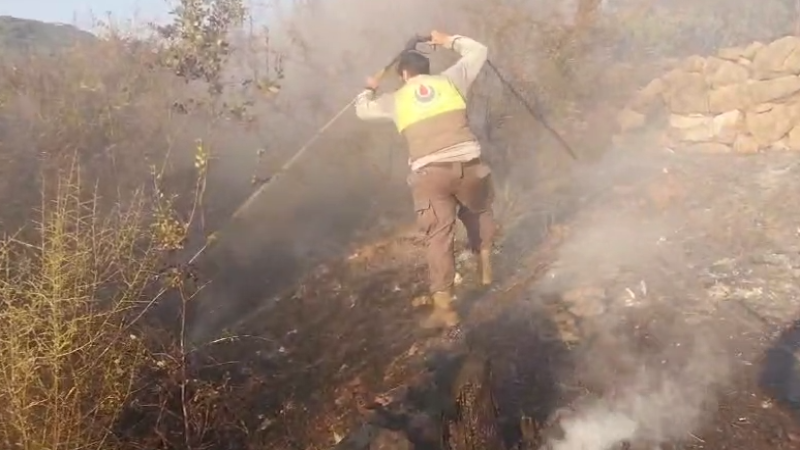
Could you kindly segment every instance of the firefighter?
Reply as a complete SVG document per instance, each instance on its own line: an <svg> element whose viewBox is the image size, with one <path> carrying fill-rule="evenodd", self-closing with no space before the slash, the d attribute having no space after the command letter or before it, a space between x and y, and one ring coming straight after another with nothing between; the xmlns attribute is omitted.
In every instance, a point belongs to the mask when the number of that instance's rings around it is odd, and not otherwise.
<svg viewBox="0 0 800 450"><path fill-rule="evenodd" d="M404 85L394 92L376 96L379 80L373 77L366 80L366 88L358 97L355 104L357 117L366 121L391 121L406 141L409 153L410 173L407 180L411 190L417 223L425 238L433 312L423 325L429 328L454 327L460 320L452 305L455 273L454 241L456 218L460 219L467 231L469 247L477 259L478 275L482 285L487 286L492 283L491 249L496 229L491 208L494 195L490 167L481 157L481 146L468 125L466 100L468 91L487 60L487 46L467 37L432 31L430 44L456 51L461 57L456 63L438 75L430 73L430 63L426 56L414 50L407 50L398 58L397 69Z"/></svg>

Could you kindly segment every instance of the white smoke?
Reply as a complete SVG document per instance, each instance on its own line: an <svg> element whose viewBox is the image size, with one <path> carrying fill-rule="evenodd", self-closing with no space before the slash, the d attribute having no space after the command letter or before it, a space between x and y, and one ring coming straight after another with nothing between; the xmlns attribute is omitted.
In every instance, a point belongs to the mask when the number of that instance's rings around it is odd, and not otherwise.
<svg viewBox="0 0 800 450"><path fill-rule="evenodd" d="M685 439L705 424L705 419L713 416L719 391L728 381L730 368L727 357L715 350L714 340L701 342L700 338L692 342L688 348L673 342L670 350L647 356L648 362L638 361L639 367L631 377L620 377L605 395L577 406L574 412L561 420L560 424L564 437L545 443L548 450L612 450L624 443L648 444L657 449L659 445ZM602 359L602 353L595 356ZM599 359L596 364L603 364Z"/></svg>
<svg viewBox="0 0 800 450"><path fill-rule="evenodd" d="M558 418L559 436L544 444L548 450L613 450L625 443L639 444L656 448L660 445L688 439L714 417L720 390L729 383L733 359L729 351L729 331L717 318L689 314L700 304L707 305L709 299L695 296L681 288L694 277L684 268L694 266L696 256L684 248L683 241L675 237L685 219L680 213L656 215L644 211L607 208L592 211L573 225L572 233L560 252L553 283L566 283L560 289L568 289L571 283L579 282L594 286L608 284L614 288L629 286L637 292L637 307L626 306L618 297L610 301L604 314L583 319L585 327L594 331L593 338L576 352L576 375L580 382L591 386L596 397L580 400L570 406L571 413ZM587 190L608 190L608 186L620 181L615 168L630 167L630 163L610 156L599 162L595 172L609 173L609 180L597 175L586 186ZM647 179L658 171L659 163L629 153L625 158L641 161ZM625 180L639 186L642 171L637 169ZM646 280L646 291L638 286Z"/></svg>

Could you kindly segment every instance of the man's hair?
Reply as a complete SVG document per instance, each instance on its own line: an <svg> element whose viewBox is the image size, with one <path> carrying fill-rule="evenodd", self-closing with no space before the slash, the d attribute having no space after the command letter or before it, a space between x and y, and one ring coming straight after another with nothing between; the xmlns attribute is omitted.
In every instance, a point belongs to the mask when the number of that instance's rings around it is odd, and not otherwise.
<svg viewBox="0 0 800 450"><path fill-rule="evenodd" d="M402 75L403 71L407 72L409 76L424 75L430 74L430 63L428 58L424 55L414 50L407 50L402 53L398 61L397 68L398 74Z"/></svg>

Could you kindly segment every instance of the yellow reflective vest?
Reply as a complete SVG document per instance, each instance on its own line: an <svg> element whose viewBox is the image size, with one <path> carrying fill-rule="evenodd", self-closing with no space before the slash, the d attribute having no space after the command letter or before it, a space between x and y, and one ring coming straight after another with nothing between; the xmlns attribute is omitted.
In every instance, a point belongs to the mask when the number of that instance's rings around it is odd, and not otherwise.
<svg viewBox="0 0 800 450"><path fill-rule="evenodd" d="M395 93L395 123L398 130L407 140L412 160L451 146L476 139L473 133L469 130L466 113L466 101L454 84L446 77L438 75L420 75L411 79Z"/></svg>

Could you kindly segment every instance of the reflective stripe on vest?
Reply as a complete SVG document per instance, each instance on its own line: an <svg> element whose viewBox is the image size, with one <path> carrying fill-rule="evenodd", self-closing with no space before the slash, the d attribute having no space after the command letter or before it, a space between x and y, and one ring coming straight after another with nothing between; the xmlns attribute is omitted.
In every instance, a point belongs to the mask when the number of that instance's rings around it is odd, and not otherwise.
<svg viewBox="0 0 800 450"><path fill-rule="evenodd" d="M402 133L408 127L423 120L445 113L460 110L466 110L466 103L462 95L449 79L439 76L421 76L416 77L401 88L395 94L395 104L396 124L398 131Z"/></svg>

